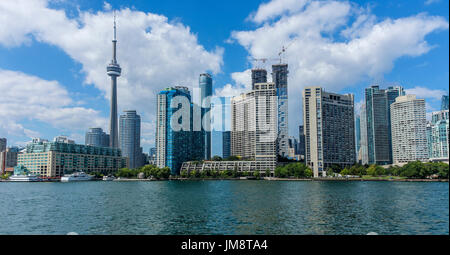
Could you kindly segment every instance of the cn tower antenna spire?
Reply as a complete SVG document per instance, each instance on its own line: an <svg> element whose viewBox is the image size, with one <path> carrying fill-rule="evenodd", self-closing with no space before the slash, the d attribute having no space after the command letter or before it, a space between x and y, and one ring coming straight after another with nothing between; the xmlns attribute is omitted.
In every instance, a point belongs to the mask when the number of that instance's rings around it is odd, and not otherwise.
<svg viewBox="0 0 450 255"><path fill-rule="evenodd" d="M114 9L114 39L112 39L116 41L116 13Z"/></svg>

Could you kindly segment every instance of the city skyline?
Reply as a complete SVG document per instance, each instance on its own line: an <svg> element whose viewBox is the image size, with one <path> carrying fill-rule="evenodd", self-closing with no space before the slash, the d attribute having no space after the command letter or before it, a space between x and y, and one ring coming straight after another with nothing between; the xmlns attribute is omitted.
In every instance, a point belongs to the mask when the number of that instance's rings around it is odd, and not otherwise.
<svg viewBox="0 0 450 255"><path fill-rule="evenodd" d="M401 11L395 6L388 12L389 1L370 8L366 2L357 6L370 17L362 22L366 27L357 27L355 22L344 20L360 17L348 3L327 1L320 3L313 1L306 3L297 2L291 14L276 8L278 1L246 3L240 11L244 17L229 22L240 25L219 35L215 30L209 38L207 25L203 27L187 14L173 13L161 7L152 10L145 4L137 2L135 8L117 3L79 3L80 13L73 12L73 6L36 0L30 7L37 15L48 10L48 19L68 26L53 28L70 38L70 42L63 40L49 31L47 23L27 24L23 30L15 27L0 34L0 87L5 93L0 98L0 131L2 137L7 137L9 145L23 145L34 137L51 138L64 133L78 143L83 143L85 133L89 127L100 127L107 131L110 88L103 68L111 57L109 47L114 8L118 19L118 37L121 43L117 53L124 71L118 84L118 112L135 107L142 116L142 137L141 142L144 152L154 145L156 92L165 87L177 84L191 88L198 84L198 75L205 72L212 73L214 95L229 96L249 90L251 58L275 58L282 46L290 46L284 54L289 64L289 136L297 136L301 109L300 89L309 86L321 85L325 90L340 93L353 93L355 97L355 109L363 99L363 89L382 78L388 82L395 82L404 87L406 92L426 99L428 117L440 108L440 97L448 92L448 45L448 2L442 1L431 5L400 2L409 11ZM311 56L303 52L295 53L301 45L306 46L311 40L286 29L281 22L281 17L294 21L308 15L313 25L320 25L324 22L341 21L340 26L320 31L343 37L330 42L334 53L342 52L338 45L343 42L347 48L370 37L375 27L382 29L391 37L387 24L399 28L405 26L410 30L409 42L398 41L399 47L381 52L388 60L380 60L371 55L364 56L377 64L363 65L366 70L350 70L355 63L347 63L341 59L330 59L319 54ZM139 45L135 44L126 36L143 30L163 43L170 43L169 56L171 60L156 58L161 65L154 65L158 61L143 62L137 52L158 44L147 38L137 38ZM328 82L333 76L314 79L298 78L311 67L299 65L296 61L302 59L313 67L325 64L349 69L339 70L348 80L338 79ZM0 13L14 20L28 20L22 14L23 6L30 3L26 1L0 3ZM260 38L268 33L261 28L264 21L272 32L295 38L274 43L269 47L260 42ZM170 40L164 31L171 32L186 40L194 56L181 58L185 49ZM322 21L318 20L318 10L330 10L333 6L337 14ZM168 64L174 60L187 60L197 64L191 69ZM130 23L143 14L147 20L135 27ZM86 44L84 34L98 33L97 37ZM177 17L182 18L177 27L169 23ZM36 68L35 64L46 58L45 64ZM27 57L27 63L19 61L24 53ZM309 57L317 57L317 61L310 62ZM64 13L62 21L55 16ZM311 49L322 50L319 44ZM144 84L154 79L152 86ZM299 31L306 29L297 24ZM137 88L141 93L133 93ZM400 46L409 48L403 51ZM168 71L166 66L175 70ZM96 13L87 10L92 8Z"/></svg>

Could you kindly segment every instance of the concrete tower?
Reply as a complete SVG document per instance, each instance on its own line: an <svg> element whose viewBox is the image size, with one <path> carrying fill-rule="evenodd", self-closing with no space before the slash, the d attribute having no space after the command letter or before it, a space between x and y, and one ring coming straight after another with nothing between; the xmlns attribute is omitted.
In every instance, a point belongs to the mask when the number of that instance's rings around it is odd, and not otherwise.
<svg viewBox="0 0 450 255"><path fill-rule="evenodd" d="M116 59L116 42L117 44L116 35L116 29L115 14L114 16L114 36L112 41L113 45L113 57L110 64L107 67L107 75L111 77L111 96L110 119L110 141L109 143L110 147L118 148L118 131L117 108L117 79L121 74L121 69Z"/></svg>

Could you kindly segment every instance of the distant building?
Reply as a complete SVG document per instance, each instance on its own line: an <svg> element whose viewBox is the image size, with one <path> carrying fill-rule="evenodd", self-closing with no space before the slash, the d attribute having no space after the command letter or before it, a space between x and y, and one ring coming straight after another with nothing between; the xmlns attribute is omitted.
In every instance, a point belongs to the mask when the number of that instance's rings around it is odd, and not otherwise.
<svg viewBox="0 0 450 255"><path fill-rule="evenodd" d="M252 161L257 161L265 163L259 171L265 171L268 169L274 171L277 160L277 103L276 88L274 83L256 83L252 91L235 97L231 99L231 155L240 157Z"/></svg>
<svg viewBox="0 0 450 255"><path fill-rule="evenodd" d="M156 147L153 147L149 149L149 153L148 158L149 164L154 165L156 165L156 154L157 152Z"/></svg>
<svg viewBox="0 0 450 255"><path fill-rule="evenodd" d="M97 146L98 147L109 147L110 139L109 135L105 133L102 129L103 128L90 128L88 132L86 133L85 138L85 145Z"/></svg>
<svg viewBox="0 0 450 255"><path fill-rule="evenodd" d="M311 167L315 178L321 175L325 176L327 168L335 164L345 167L353 165L356 161L355 144L354 98L352 94L343 95L324 91L321 87L306 87L303 91L303 121L305 128L306 152L305 160L307 165Z"/></svg>
<svg viewBox="0 0 450 255"><path fill-rule="evenodd" d="M36 139L34 142L27 144L26 148L22 153L18 155L18 161L17 165L25 167L31 174L47 177L60 177L64 175L79 171L83 171L88 173L97 172L105 174L112 174L121 168L127 167L127 158L122 157L120 149L108 147L97 147L56 141L52 142Z"/></svg>
<svg viewBox="0 0 450 255"><path fill-rule="evenodd" d="M56 142L60 143L75 144L75 141L70 139L66 136L58 136L56 137L55 137L53 141Z"/></svg>
<svg viewBox="0 0 450 255"><path fill-rule="evenodd" d="M222 156L224 159L230 157L231 155L231 131L223 131L222 134L222 150L223 154Z"/></svg>
<svg viewBox="0 0 450 255"><path fill-rule="evenodd" d="M122 151L122 155L129 158L129 167L132 169L137 168L143 166L142 148L140 147L141 121L140 117L135 110L124 111L124 114L120 115L119 120L119 147Z"/></svg>
<svg viewBox="0 0 450 255"><path fill-rule="evenodd" d="M6 150L7 144L7 139L5 138L0 138L0 152L1 152L5 150Z"/></svg>
<svg viewBox="0 0 450 255"><path fill-rule="evenodd" d="M396 97L404 95L403 88L400 86L390 87L386 89L380 89L377 84L365 89L364 112L360 113L364 116L364 122L360 122L360 129L364 129L363 136L360 137L364 142L360 142L366 146L362 151L368 155L362 155L362 164L375 164L384 165L392 163L392 141L391 134L390 111L390 105L394 102Z"/></svg>
<svg viewBox="0 0 450 255"><path fill-rule="evenodd" d="M202 124L202 149L204 154L203 159L211 159L211 117L210 113L211 109L212 84L212 78L210 74L206 73L200 74L199 81L201 110Z"/></svg>
<svg viewBox="0 0 450 255"><path fill-rule="evenodd" d="M449 110L449 95L443 95L441 101L441 110Z"/></svg>
<svg viewBox="0 0 450 255"><path fill-rule="evenodd" d="M359 114L358 113L355 117L355 144L356 158L359 163L359 155L361 144L361 129L360 124L361 118Z"/></svg>
<svg viewBox="0 0 450 255"><path fill-rule="evenodd" d="M401 96L396 98L395 102L391 104L390 108L391 112L392 136L393 152L393 164L405 163L418 160L420 161L424 161L428 160L428 155L426 131L426 120L425 99L416 99L416 95L407 95L405 96Z"/></svg>
<svg viewBox="0 0 450 255"><path fill-rule="evenodd" d="M8 168L14 167L17 165L17 161L19 153L19 148L15 147L10 147L12 148L6 148L4 151L0 152L0 173L5 175L7 167Z"/></svg>
<svg viewBox="0 0 450 255"><path fill-rule="evenodd" d="M429 156L430 160L435 161L449 161L449 110L440 110L442 111L432 112L432 118L431 122L427 127L427 137L429 152Z"/></svg>
<svg viewBox="0 0 450 255"><path fill-rule="evenodd" d="M304 127L305 126L301 125L299 127L299 132L298 149L298 153L304 160L305 154L305 140Z"/></svg>
<svg viewBox="0 0 450 255"><path fill-rule="evenodd" d="M195 123L197 125L201 123L193 121L193 114L195 106L192 102L191 96L188 87L176 86L167 88L159 93L157 97L157 103L156 144L156 166L161 168L165 167L169 167L172 175L179 175L182 163L191 160L202 160L204 157L204 146L203 134L200 127L193 128ZM178 123L181 126L173 126Z"/></svg>

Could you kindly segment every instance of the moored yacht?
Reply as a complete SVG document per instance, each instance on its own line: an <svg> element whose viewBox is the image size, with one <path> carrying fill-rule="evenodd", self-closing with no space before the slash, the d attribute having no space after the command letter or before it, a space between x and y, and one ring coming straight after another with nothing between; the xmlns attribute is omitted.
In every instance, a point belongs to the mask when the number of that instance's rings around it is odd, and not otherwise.
<svg viewBox="0 0 450 255"><path fill-rule="evenodd" d="M110 175L106 176L103 176L102 180L105 181L112 181L116 179L114 176Z"/></svg>
<svg viewBox="0 0 450 255"><path fill-rule="evenodd" d="M13 175L8 178L9 181L18 182L32 182L41 181L41 180L38 176L29 174L27 175Z"/></svg>
<svg viewBox="0 0 450 255"><path fill-rule="evenodd" d="M81 172L75 172L75 173L67 175L62 176L61 178L61 182L82 181L88 181L93 180L94 176L86 174L87 173Z"/></svg>

